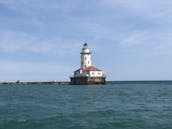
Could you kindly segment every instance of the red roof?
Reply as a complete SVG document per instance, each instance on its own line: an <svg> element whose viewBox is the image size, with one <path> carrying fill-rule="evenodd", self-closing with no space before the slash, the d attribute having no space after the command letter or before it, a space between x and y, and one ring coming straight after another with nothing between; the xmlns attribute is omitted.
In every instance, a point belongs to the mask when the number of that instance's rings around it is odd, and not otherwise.
<svg viewBox="0 0 172 129"><path fill-rule="evenodd" d="M101 70L93 66L90 66L84 69L86 71L101 71Z"/></svg>

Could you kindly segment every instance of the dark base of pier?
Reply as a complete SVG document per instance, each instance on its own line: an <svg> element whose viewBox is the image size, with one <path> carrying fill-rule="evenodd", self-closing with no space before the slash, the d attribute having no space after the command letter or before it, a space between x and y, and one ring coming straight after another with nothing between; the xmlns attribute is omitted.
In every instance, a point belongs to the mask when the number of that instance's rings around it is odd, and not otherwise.
<svg viewBox="0 0 172 129"><path fill-rule="evenodd" d="M69 84L76 85L84 85L99 84L105 84L106 82L106 78L104 77L71 77L71 83Z"/></svg>

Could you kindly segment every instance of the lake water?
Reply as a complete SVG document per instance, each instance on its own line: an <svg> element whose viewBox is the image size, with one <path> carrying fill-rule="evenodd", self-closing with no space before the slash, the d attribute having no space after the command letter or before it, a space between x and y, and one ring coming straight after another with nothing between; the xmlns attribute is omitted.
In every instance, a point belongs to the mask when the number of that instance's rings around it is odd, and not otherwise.
<svg viewBox="0 0 172 129"><path fill-rule="evenodd" d="M157 82L119 82L109 83L105 85L79 86L75 86L65 85L61 86L53 85L0 85L0 129L172 129L172 82L166 82L161 81Z"/></svg>

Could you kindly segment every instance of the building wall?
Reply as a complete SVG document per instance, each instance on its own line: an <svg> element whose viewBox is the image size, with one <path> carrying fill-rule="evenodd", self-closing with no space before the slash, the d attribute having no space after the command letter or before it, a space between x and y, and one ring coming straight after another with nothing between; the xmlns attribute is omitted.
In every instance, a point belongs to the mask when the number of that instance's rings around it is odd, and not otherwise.
<svg viewBox="0 0 172 129"><path fill-rule="evenodd" d="M74 72L74 76L81 76L82 70L78 70Z"/></svg>
<svg viewBox="0 0 172 129"><path fill-rule="evenodd" d="M82 77L80 76L85 77L89 76L88 72L87 72L80 70L79 71L75 71L74 76L77 77Z"/></svg>
<svg viewBox="0 0 172 129"><path fill-rule="evenodd" d="M80 76L85 77L103 77L104 75L103 71L86 71L78 70L80 71L75 71L74 76L77 77L82 77Z"/></svg>
<svg viewBox="0 0 172 129"><path fill-rule="evenodd" d="M102 77L103 76L103 72L101 71L90 71L90 77Z"/></svg>

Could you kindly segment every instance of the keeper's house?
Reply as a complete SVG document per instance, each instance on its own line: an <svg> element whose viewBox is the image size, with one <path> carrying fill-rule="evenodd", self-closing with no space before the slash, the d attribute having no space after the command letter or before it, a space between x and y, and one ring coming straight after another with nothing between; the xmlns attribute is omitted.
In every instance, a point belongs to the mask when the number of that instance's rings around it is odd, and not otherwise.
<svg viewBox="0 0 172 129"><path fill-rule="evenodd" d="M86 42L83 46L83 48L81 54L81 66L78 70L74 71L74 76L71 77L71 84L75 85L79 85L96 84L105 84L106 80L106 78L104 73L105 72L101 70L93 66L92 67L91 60L91 53L89 48L88 47L87 43Z"/></svg>

